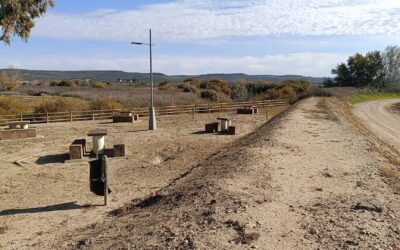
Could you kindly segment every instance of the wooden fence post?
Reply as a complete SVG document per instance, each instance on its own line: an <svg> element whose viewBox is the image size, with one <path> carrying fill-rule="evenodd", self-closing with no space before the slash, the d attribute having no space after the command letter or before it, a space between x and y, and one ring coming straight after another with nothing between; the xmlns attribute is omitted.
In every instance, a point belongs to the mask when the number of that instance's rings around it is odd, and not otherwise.
<svg viewBox="0 0 400 250"><path fill-rule="evenodd" d="M209 116L211 112L210 109L210 104L208 102L208 110Z"/></svg>
<svg viewBox="0 0 400 250"><path fill-rule="evenodd" d="M192 115L193 113L192 117L192 120L194 120L195 116L196 106L195 104L192 111L193 111Z"/></svg>
<svg viewBox="0 0 400 250"><path fill-rule="evenodd" d="M94 109L93 111L92 109L92 121L96 120L95 119Z"/></svg>
<svg viewBox="0 0 400 250"><path fill-rule="evenodd" d="M73 120L72 111L70 111L70 122L74 121Z"/></svg>
<svg viewBox="0 0 400 250"><path fill-rule="evenodd" d="M23 114L20 114L20 121L23 121Z"/></svg>
<svg viewBox="0 0 400 250"><path fill-rule="evenodd" d="M165 116L167 116L168 115L167 110L167 106L165 106Z"/></svg>
<svg viewBox="0 0 400 250"><path fill-rule="evenodd" d="M47 111L46 114L46 123L49 123L49 115Z"/></svg>

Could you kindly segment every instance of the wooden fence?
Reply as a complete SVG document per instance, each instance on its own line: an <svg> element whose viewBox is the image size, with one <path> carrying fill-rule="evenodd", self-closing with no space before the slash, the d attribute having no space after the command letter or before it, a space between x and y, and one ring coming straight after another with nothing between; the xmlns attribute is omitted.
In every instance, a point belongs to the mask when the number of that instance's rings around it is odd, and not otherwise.
<svg viewBox="0 0 400 250"><path fill-rule="evenodd" d="M82 111L47 113L18 114L14 115L0 115L0 126L5 126L8 122L19 121L30 121L30 123L43 123L66 122L80 121L97 120L112 119L112 117L122 110L104 110ZM265 108L283 106L289 105L288 100L265 100L267 101L244 102L220 103L197 104L193 105L168 106L162 107L156 107L156 116L165 115L177 115L186 114L205 113L226 112L233 111L239 108L247 106L253 106L259 108ZM145 117L149 115L149 108L134 108L130 110L133 114L137 114L141 117ZM123 111L129 111L128 109Z"/></svg>

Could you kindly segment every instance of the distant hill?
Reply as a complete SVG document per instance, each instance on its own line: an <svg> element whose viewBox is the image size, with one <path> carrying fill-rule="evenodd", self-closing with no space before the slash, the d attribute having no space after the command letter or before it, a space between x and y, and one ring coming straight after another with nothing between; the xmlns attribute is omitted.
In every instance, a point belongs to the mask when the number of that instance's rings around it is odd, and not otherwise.
<svg viewBox="0 0 400 250"><path fill-rule="evenodd" d="M133 73L121 71L59 71L37 70L29 70L21 69L19 71L23 81L34 81L32 80L43 81L60 80L64 79L83 80L88 79L112 82L116 82L120 79L125 80L130 80L134 79L137 81L149 81L149 73ZM186 79L192 77L196 77L207 80L207 79L218 78L231 82L242 79L249 80L266 80L279 82L284 80L299 79L304 79L316 83L321 83L325 78L317 77L308 77L297 75L284 75L280 76L276 75L250 75L238 73L232 74L215 74L193 75L167 75L160 73L154 73L154 82L157 84L167 80L175 82L181 82ZM0 72L9 70L7 69L0 69Z"/></svg>

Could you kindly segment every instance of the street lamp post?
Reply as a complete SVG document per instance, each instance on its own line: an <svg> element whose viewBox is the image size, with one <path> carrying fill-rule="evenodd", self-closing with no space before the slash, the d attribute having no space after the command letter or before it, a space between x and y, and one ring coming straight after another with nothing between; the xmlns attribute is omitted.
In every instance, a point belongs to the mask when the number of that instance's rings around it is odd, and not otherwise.
<svg viewBox="0 0 400 250"><path fill-rule="evenodd" d="M154 105L154 85L153 81L152 56L152 46L153 48L154 44L152 44L152 37L151 28L149 31L149 43L133 42L131 42L131 44L140 45L148 45L150 49L150 73L151 93L151 97L149 111L149 130L156 130L157 128L156 119L156 115Z"/></svg>

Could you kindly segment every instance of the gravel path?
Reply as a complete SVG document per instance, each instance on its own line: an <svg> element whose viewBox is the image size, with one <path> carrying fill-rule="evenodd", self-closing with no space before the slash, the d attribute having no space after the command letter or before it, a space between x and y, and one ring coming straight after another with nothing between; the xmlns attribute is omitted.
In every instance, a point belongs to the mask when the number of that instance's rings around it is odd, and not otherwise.
<svg viewBox="0 0 400 250"><path fill-rule="evenodd" d="M400 99L388 99L386 100L381 100L361 103L354 106L354 112L367 126L370 130L379 136L384 140L394 146L400 146L400 113L393 110L393 106L398 103L400 103Z"/></svg>

